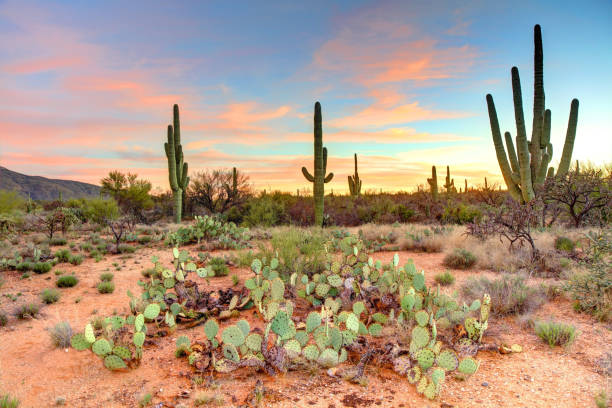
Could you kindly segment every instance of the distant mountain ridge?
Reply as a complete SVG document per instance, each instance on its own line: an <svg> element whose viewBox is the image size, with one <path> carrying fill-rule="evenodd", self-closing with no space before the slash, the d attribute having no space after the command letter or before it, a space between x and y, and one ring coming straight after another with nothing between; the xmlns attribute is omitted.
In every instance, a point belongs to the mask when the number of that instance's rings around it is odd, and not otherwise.
<svg viewBox="0 0 612 408"><path fill-rule="evenodd" d="M4 167L0 166L0 189L16 191L21 195L25 197L29 195L34 200L54 200L58 198L60 191L63 199L98 197L100 192L100 187L95 185L71 180L51 179L39 176L32 176L26 175L12 171Z"/></svg>

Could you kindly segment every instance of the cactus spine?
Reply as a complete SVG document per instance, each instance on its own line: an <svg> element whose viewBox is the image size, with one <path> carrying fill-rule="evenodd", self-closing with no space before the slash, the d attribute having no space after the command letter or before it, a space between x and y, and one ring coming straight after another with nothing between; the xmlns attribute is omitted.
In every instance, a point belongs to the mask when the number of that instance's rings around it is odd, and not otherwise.
<svg viewBox="0 0 612 408"><path fill-rule="evenodd" d="M486 97L493 140L499 165L509 192L515 200L523 202L530 202L535 196L534 188L543 183L545 178L554 176L554 169L548 166L552 158L552 146L550 142L551 120L551 111L545 108L545 96L543 82L543 53L541 29L538 24L534 28L534 94L532 136L529 142L527 138L522 102L522 95L518 68L512 67L511 72L515 118L517 130L516 143L516 151L510 132L504 134L507 151L507 156L502 139L498 120L493 98L489 93ZM577 99L572 99L569 120L564 147L557 175L562 176L568 172L576 133L579 103Z"/></svg>
<svg viewBox="0 0 612 408"><path fill-rule="evenodd" d="M322 134L322 121L321 106L319 102L316 102L314 116L314 176L309 173L306 167L302 167L302 172L305 178L313 184L313 189L315 216L315 225L319 226L323 226L324 200L324 184L330 182L334 176L332 172L325 176L327 165L327 149L323 147Z"/></svg>
<svg viewBox="0 0 612 408"><path fill-rule="evenodd" d="M175 217L176 223L180 223L182 216L183 194L187 187L189 182L188 171L188 164L184 162L182 147L180 140L180 131L179 108L176 103L173 107L173 125L168 125L167 133L168 137L168 142L164 145L167 158L168 158L169 180L174 199Z"/></svg>
<svg viewBox="0 0 612 408"><path fill-rule="evenodd" d="M430 186L431 194L434 200L437 200L438 196L438 195L437 174L435 166L432 166L432 177L427 179L428 182Z"/></svg>
<svg viewBox="0 0 612 408"><path fill-rule="evenodd" d="M450 174L450 169L448 165L447 168L447 173L444 186L446 190L447 194L449 194L452 192L456 192L456 190L454 184L454 179L451 179Z"/></svg>
<svg viewBox="0 0 612 408"><path fill-rule="evenodd" d="M357 156L358 155L354 154L354 175L352 176L348 176L348 180L349 188L351 196L359 196L361 191L362 182L359 177L358 172L357 160Z"/></svg>

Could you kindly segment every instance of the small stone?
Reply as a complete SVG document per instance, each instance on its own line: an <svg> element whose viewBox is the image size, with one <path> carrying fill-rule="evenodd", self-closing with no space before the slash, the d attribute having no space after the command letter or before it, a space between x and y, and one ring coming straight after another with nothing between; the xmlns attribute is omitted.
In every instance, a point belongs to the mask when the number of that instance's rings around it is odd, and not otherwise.
<svg viewBox="0 0 612 408"><path fill-rule="evenodd" d="M61 406L65 405L66 401L66 398L62 396L58 397L57 396L55 403L56 405Z"/></svg>
<svg viewBox="0 0 612 408"><path fill-rule="evenodd" d="M488 387L489 386L488 382L483 382L481 385L484 387Z"/></svg>

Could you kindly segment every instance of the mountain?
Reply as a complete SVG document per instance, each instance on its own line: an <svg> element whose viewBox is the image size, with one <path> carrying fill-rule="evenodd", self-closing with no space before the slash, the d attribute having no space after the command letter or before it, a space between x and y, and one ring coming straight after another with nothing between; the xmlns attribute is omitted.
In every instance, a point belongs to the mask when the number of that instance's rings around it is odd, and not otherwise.
<svg viewBox="0 0 612 408"><path fill-rule="evenodd" d="M12 171L0 166L0 189L18 191L22 196L26 197L30 196L33 200L54 200L58 198L60 191L63 199L93 197L99 197L100 187L95 185L76 181L56 179L51 179L38 176L30 176Z"/></svg>

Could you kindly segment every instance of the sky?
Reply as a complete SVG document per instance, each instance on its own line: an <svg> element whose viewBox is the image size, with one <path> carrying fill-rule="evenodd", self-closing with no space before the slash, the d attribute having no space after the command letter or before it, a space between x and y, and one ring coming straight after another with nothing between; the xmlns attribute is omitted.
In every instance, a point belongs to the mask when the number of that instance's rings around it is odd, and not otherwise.
<svg viewBox="0 0 612 408"><path fill-rule="evenodd" d="M572 97L581 100L574 158L601 164L612 159L612 1L606 0L577 3L563 0L463 1L247 1L62 1L0 0L0 166L27 174L97 183L111 170L129 171L150 180L158 190L168 190L167 163L163 148L174 102L180 105L183 150L191 172L236 167L248 175L256 189L292 191L312 189L299 168L313 168L313 107L316 100L322 103L324 144L329 152L327 169L336 175L325 191L347 192L347 176L353 172L353 153L357 153L364 190L409 191L426 184L434 164L441 182L448 164L457 186L502 180L491 138L485 95L493 94L502 128L516 135L509 70L517 65L521 75L526 121L530 127L533 93L533 25L539 23L543 31L546 104L552 111L553 164L559 163Z"/></svg>

